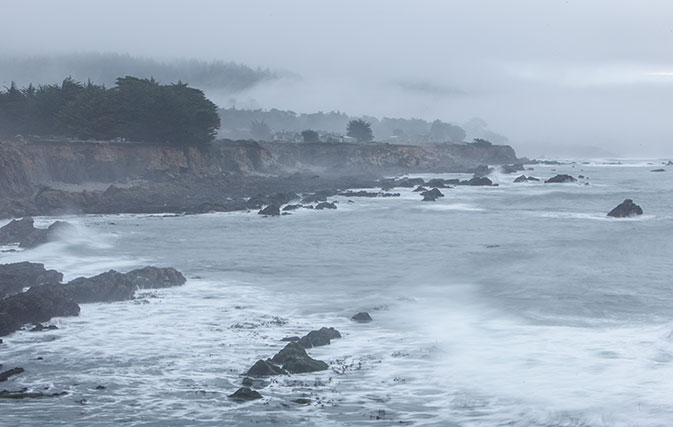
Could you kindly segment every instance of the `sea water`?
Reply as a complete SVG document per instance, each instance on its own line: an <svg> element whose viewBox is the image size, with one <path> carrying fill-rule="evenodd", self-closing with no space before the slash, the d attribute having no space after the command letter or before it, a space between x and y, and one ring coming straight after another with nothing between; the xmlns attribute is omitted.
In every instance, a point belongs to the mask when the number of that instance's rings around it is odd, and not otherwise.
<svg viewBox="0 0 673 427"><path fill-rule="evenodd" d="M64 218L77 225L78 233L32 250L0 253L0 262L34 261L63 272L66 280L114 269L124 272L144 265L173 266L189 279L183 287L139 292L137 300L104 304L83 304L80 317L53 319L59 330L36 333L21 331L4 338L0 358L5 367L23 366L26 372L3 383L0 388L69 393L62 397L0 401L0 426L38 426L329 425L510 426L673 426L673 168L661 173L649 172L662 166L659 160L610 164L600 161L536 167L524 173L544 180L561 172L588 177L573 184L512 183L516 175L493 174L498 187L459 187L440 190L446 195L435 202L422 202L419 194L403 188L397 198L336 198L338 210L298 210L288 216L265 218L253 212L219 213L189 216L153 215L95 215ZM261 400L238 404L226 397L241 386L242 375L257 359L270 357L285 345L280 339L324 326L334 326L344 335L327 346L309 349L310 356L330 363L329 371L272 378ZM628 197L643 207L645 215L630 219L609 219L605 213ZM375 320L364 325L349 319L360 311L368 311ZM468 175L446 174L413 176L452 178ZM312 400L307 406L291 402L299 397ZM56 218L37 218L38 225L47 225Z"/></svg>

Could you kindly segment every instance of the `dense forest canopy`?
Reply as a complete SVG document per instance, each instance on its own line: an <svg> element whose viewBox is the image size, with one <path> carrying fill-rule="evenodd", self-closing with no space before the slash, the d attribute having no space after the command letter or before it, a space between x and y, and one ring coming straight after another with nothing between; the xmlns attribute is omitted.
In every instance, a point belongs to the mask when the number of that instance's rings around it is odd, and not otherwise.
<svg viewBox="0 0 673 427"><path fill-rule="evenodd" d="M165 82L187 81L193 87L208 90L214 89L229 93L235 93L252 87L261 82L278 79L276 73L267 69L255 68L233 62L215 61L210 62L186 59L167 61L159 61L152 59L112 53L84 53L72 54L32 56L0 55L0 86L9 86L11 81L15 81L18 86L26 86L30 83L37 84L48 84L61 79L65 76L72 76L74 80L85 81L89 79L103 85L110 86L115 84L117 77L130 75L142 78L153 78Z"/></svg>
<svg viewBox="0 0 673 427"><path fill-rule="evenodd" d="M216 105L207 99L201 90L195 89L182 82L163 85L152 79L144 79L129 76L116 79L115 87L110 88L90 82L83 84L71 78L65 79L61 85L41 85L36 87L32 85L20 89L13 83L4 91L0 91L0 135L13 136L18 134L106 140L118 138L132 141L155 142L177 144L204 144L214 140L220 123Z"/></svg>

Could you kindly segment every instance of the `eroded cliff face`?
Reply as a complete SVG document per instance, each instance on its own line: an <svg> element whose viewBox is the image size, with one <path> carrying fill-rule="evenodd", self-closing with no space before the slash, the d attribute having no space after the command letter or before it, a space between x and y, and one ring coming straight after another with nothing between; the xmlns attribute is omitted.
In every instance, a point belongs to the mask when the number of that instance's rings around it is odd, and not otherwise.
<svg viewBox="0 0 673 427"><path fill-rule="evenodd" d="M0 143L0 197L23 197L34 195L40 187L60 184L121 183L139 180L156 181L171 175L182 174L204 177L226 174L284 174L298 171L334 174L362 174L379 175L404 172L464 171L481 164L502 164L516 161L515 152L508 146L476 147L471 145L401 146L382 144L297 144L226 140L216 142L206 149L135 143L97 143L48 141L19 143Z"/></svg>

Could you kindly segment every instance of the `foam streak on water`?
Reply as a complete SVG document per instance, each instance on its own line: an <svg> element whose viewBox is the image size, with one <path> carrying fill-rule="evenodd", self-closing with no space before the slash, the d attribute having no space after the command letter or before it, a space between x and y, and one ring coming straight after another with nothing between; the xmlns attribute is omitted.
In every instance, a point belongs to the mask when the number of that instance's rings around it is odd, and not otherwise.
<svg viewBox="0 0 673 427"><path fill-rule="evenodd" d="M3 384L2 388L69 393L64 397L27 401L0 401L1 425L104 425L173 426L192 425L281 425L584 426L666 426L673 420L673 301L670 278L673 224L673 171L651 174L652 165L642 161L606 167L600 162L538 167L524 173L544 179L561 172L590 177L577 184L512 183L515 175L495 174L498 188L462 187L441 190L446 196L431 204L409 189L398 189L400 198L340 198L337 211L300 211L282 218L263 218L255 213L224 213L179 217L155 215L88 216L65 218L78 226L78 234L33 250L0 253L0 262L35 261L64 272L67 279L97 274L112 268L125 271L148 264L176 267L189 278L183 287L142 292L136 301L107 304L86 304L79 317L54 319L60 330L38 333L20 332L7 337L0 349L0 364L26 367L26 372ZM303 334L320 326L335 326L344 337L308 353L330 363L330 371L272 379L262 400L238 405L226 397L239 387L242 373L260 358L270 357L283 346L282 336ZM604 214L627 197L633 199L645 209L644 217L626 220L608 219ZM348 319L358 311L369 311L375 322L357 325ZM300 396L313 400L305 406L290 402ZM53 218L39 218L39 224L47 225ZM427 178L460 175L423 175Z"/></svg>

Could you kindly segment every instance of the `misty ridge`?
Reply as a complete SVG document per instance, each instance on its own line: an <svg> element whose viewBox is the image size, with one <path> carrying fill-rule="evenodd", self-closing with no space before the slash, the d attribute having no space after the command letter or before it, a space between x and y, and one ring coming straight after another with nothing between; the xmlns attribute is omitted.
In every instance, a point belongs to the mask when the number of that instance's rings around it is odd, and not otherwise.
<svg viewBox="0 0 673 427"><path fill-rule="evenodd" d="M278 79L279 74L268 69L254 68L233 62L217 61L204 61L193 59L160 60L117 53L81 53L77 54L65 54L24 56L20 55L0 55L0 85L7 87L13 82L20 86L54 84L68 77L81 82L91 81L106 86L112 86L118 77L131 76L142 78L151 78L164 83L187 82L191 85L203 89L216 89L231 93L235 93L252 87L262 82Z"/></svg>

